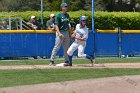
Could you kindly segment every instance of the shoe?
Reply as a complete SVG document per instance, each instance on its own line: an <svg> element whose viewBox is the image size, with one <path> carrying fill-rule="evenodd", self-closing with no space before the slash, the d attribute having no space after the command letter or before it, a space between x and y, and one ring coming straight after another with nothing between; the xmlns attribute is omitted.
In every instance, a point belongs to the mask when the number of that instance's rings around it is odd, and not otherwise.
<svg viewBox="0 0 140 93"><path fill-rule="evenodd" d="M91 59L92 67L95 63L95 58L93 59Z"/></svg>
<svg viewBox="0 0 140 93"><path fill-rule="evenodd" d="M65 61L65 63L69 63L69 61Z"/></svg>
<svg viewBox="0 0 140 93"><path fill-rule="evenodd" d="M33 56L34 59L38 59L37 56Z"/></svg>
<svg viewBox="0 0 140 93"><path fill-rule="evenodd" d="M63 65L65 66L72 66L72 63L67 63L65 64Z"/></svg>
<svg viewBox="0 0 140 93"><path fill-rule="evenodd" d="M54 61L50 61L49 67L50 66L55 66L55 65Z"/></svg>
<svg viewBox="0 0 140 93"><path fill-rule="evenodd" d="M50 63L49 66L55 66L55 63Z"/></svg>

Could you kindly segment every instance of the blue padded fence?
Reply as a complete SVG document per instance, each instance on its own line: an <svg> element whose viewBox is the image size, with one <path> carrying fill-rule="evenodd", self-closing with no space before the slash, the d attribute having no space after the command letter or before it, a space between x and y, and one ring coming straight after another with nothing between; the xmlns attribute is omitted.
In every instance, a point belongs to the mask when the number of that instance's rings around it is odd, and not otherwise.
<svg viewBox="0 0 140 93"><path fill-rule="evenodd" d="M116 33L96 33L95 43L96 41L95 48L97 57L99 55L111 55L109 56L114 55L118 55L118 47L119 49L118 42L118 34Z"/></svg>
<svg viewBox="0 0 140 93"><path fill-rule="evenodd" d="M50 56L55 42L55 35L54 33L50 34L52 33L45 34L47 33L8 33L1 33L0 36L0 57L11 57L30 56ZM131 55L131 54L135 55L139 55L140 53L140 35L139 33L135 34L131 33L132 34L121 33L121 41L119 41L119 33L101 33L94 31L96 32L91 32L87 41L87 45L84 52L90 55L96 54L96 56L113 56L111 55L119 56L119 54L127 55ZM57 54L59 56L63 56L63 51L62 46ZM73 54L76 55L77 55L77 51Z"/></svg>
<svg viewBox="0 0 140 93"><path fill-rule="evenodd" d="M122 34L122 54L125 55L140 55L140 34Z"/></svg>

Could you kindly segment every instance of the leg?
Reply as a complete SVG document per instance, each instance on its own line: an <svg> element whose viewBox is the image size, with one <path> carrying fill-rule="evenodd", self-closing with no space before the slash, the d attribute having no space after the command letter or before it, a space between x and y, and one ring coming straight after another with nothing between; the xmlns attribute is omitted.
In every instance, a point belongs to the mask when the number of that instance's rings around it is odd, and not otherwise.
<svg viewBox="0 0 140 93"><path fill-rule="evenodd" d="M78 48L78 57L84 57L88 59L92 59L92 57L86 54L84 54L84 52L86 45L86 41L85 43L81 43Z"/></svg>
<svg viewBox="0 0 140 93"><path fill-rule="evenodd" d="M91 61L92 65L92 67L95 61L92 56L85 54L84 55L85 46L86 48L86 43L84 44L85 43L81 44L80 44L78 48L78 57L83 57L89 59Z"/></svg>
<svg viewBox="0 0 140 93"><path fill-rule="evenodd" d="M69 59L69 64L73 65L72 64L72 56L74 51L78 48L79 44L75 42L70 46L70 47L67 52Z"/></svg>
<svg viewBox="0 0 140 93"><path fill-rule="evenodd" d="M82 43L81 43L78 48L78 57L85 58L83 57L87 58L85 57L88 55L84 54L84 51L86 46L86 42Z"/></svg>
<svg viewBox="0 0 140 93"><path fill-rule="evenodd" d="M54 49L53 47L52 53L50 59L52 61L54 61L54 59L56 55L56 54L60 48L61 44L62 44L63 38L61 38L57 35L56 34L56 39Z"/></svg>
<svg viewBox="0 0 140 93"><path fill-rule="evenodd" d="M65 37L62 43L63 48L64 52L65 63L66 62L68 62L68 58L67 51L69 47L70 43L70 40L69 36L67 37ZM67 36L67 35L66 34L66 36Z"/></svg>

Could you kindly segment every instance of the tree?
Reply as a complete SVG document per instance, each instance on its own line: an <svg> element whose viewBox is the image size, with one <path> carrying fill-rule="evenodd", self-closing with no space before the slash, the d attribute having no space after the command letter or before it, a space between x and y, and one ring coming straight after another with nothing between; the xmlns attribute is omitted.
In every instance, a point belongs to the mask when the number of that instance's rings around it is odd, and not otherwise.
<svg viewBox="0 0 140 93"><path fill-rule="evenodd" d="M95 11L132 11L137 10L135 11L140 11L140 0L93 0L96 2L94 2L95 7ZM40 11L40 0L0 0L0 11ZM64 0L64 1L68 3L69 7L70 12L71 11L86 10L90 10L92 9L91 0ZM52 11L59 11L60 9L60 5L62 1L62 0L44 0L44 10L50 11L54 10Z"/></svg>
<svg viewBox="0 0 140 93"><path fill-rule="evenodd" d="M109 11L133 11L133 9L135 6L136 0L104 0L104 2L106 5L106 9Z"/></svg>
<svg viewBox="0 0 140 93"><path fill-rule="evenodd" d="M94 6L95 11L105 11L106 9L106 4L102 1L104 0L95 0L94 5Z"/></svg>

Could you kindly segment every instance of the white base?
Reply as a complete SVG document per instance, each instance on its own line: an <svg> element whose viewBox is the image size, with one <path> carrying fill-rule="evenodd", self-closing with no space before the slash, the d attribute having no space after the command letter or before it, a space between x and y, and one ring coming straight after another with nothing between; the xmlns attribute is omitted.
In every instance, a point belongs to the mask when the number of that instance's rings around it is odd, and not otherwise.
<svg viewBox="0 0 140 93"><path fill-rule="evenodd" d="M56 66L63 66L61 67L65 66L66 63L59 63L61 64L56 64Z"/></svg>

